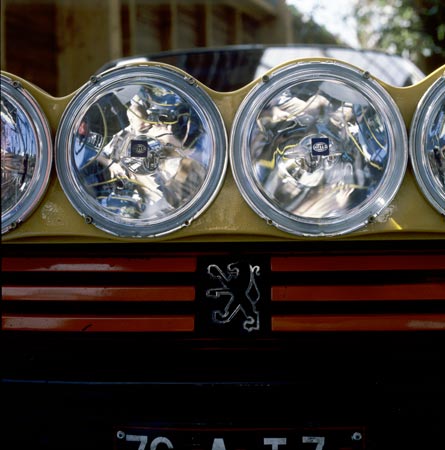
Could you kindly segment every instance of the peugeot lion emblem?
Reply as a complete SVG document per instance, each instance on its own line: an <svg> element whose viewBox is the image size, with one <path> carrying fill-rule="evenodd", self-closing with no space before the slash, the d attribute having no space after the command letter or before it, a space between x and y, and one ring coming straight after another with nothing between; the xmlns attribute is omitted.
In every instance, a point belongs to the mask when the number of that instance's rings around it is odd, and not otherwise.
<svg viewBox="0 0 445 450"><path fill-rule="evenodd" d="M260 273L260 267L256 266L248 265L249 273L245 274L241 271L241 267L235 262L230 264L224 269L215 264L208 265L207 272L211 279L217 281L218 287L206 289L206 297L215 300L219 307L212 311L212 322L220 324L229 324L237 317L242 316L242 327L249 332L260 330L260 315L256 305L260 299L260 292L258 288L256 280Z"/></svg>

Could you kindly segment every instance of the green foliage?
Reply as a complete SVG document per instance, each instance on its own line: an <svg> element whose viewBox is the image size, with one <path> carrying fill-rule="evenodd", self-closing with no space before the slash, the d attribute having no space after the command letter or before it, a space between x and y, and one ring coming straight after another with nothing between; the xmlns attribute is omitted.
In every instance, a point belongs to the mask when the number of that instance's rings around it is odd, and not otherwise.
<svg viewBox="0 0 445 450"><path fill-rule="evenodd" d="M322 44L340 44L339 40L334 36L324 27L318 24L311 19L304 19L298 9L293 6L289 6L293 17L293 28L294 34L293 41L302 44L309 44L313 43Z"/></svg>
<svg viewBox="0 0 445 450"><path fill-rule="evenodd" d="M362 46L368 48L377 48L408 57L420 65L424 65L429 70L445 63L445 8L443 0L357 0L355 11L358 27L358 38Z"/></svg>

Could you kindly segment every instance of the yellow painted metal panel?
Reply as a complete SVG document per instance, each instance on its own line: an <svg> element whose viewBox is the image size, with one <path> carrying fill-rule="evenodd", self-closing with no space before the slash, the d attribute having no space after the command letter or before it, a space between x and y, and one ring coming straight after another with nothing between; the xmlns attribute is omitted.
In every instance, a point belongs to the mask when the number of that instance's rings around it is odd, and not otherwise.
<svg viewBox="0 0 445 450"><path fill-rule="evenodd" d="M163 237L153 238L121 238L110 235L85 222L72 206L62 190L54 169L50 185L44 198L34 213L15 230L2 236L2 242L37 242L41 243L98 242L126 241L130 242L155 241L189 242L224 241L267 241L308 240L313 238L299 237L283 232L268 224L251 210L241 195L229 170L228 170L221 190L206 212L196 219L187 227ZM409 164L404 180L386 215L369 224L358 231L336 238L315 238L317 240L426 239L445 239L445 218L436 211L426 200L418 187ZM400 109L408 130L416 107L420 99L433 82L445 74L444 65L417 84L402 88L391 86L377 80L390 94ZM5 75L22 83L37 100L48 118L54 134L64 110L76 92L61 98L52 97L44 91L13 74L1 72ZM261 83L261 79L257 79L237 91L223 93L214 91L201 84L212 98L222 115L228 134L230 133L234 117L241 102L257 83ZM288 62L271 69L266 75L270 75L276 70L290 63ZM165 64L149 62L146 65L158 65L172 67ZM310 58L311 61L324 61L328 58ZM185 72L175 69L187 76Z"/></svg>

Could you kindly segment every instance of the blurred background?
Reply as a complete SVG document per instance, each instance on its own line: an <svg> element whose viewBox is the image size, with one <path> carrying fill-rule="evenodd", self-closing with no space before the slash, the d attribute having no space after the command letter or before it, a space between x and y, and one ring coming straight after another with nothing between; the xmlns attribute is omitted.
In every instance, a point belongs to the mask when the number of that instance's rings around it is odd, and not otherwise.
<svg viewBox="0 0 445 450"><path fill-rule="evenodd" d="M355 48L378 49L410 59L426 74L445 64L445 4L442 0L197 0L1 0L1 68L33 83L54 96L65 96L77 89L107 62L126 56L146 54L162 51L229 45L262 44L306 44L311 43L349 46Z"/></svg>

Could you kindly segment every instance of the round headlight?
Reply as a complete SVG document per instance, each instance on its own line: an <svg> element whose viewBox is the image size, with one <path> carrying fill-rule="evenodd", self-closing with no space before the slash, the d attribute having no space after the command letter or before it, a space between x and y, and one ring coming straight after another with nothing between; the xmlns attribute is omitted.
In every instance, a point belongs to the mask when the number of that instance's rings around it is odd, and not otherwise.
<svg viewBox="0 0 445 450"><path fill-rule="evenodd" d="M211 97L196 83L178 71L168 67L146 65L142 66L128 66L108 71L93 79L77 92L64 112L56 135L56 168L62 187L75 209L89 221L99 228L114 235L126 237L151 237L163 235L187 225L206 209L216 195L222 183L227 164L227 136L222 118Z"/></svg>
<svg viewBox="0 0 445 450"><path fill-rule="evenodd" d="M52 142L50 129L47 119L33 96L18 82L11 80L8 76L1 75L1 208L2 212L1 221L2 234L13 229L33 212L41 200L47 188L52 162Z"/></svg>
<svg viewBox="0 0 445 450"><path fill-rule="evenodd" d="M445 75L432 84L422 97L418 105L413 118L410 135L410 157L414 173L419 186L424 195L433 207L442 214L445 214Z"/></svg>
<svg viewBox="0 0 445 450"><path fill-rule="evenodd" d="M256 213L281 230L301 236L332 236L351 232L365 225L385 209L397 192L405 173L408 156L406 128L397 106L386 90L366 73L340 62L303 61L289 64L266 76L251 90L243 101L235 118L231 138L230 152L232 168L236 182L245 200Z"/></svg>

